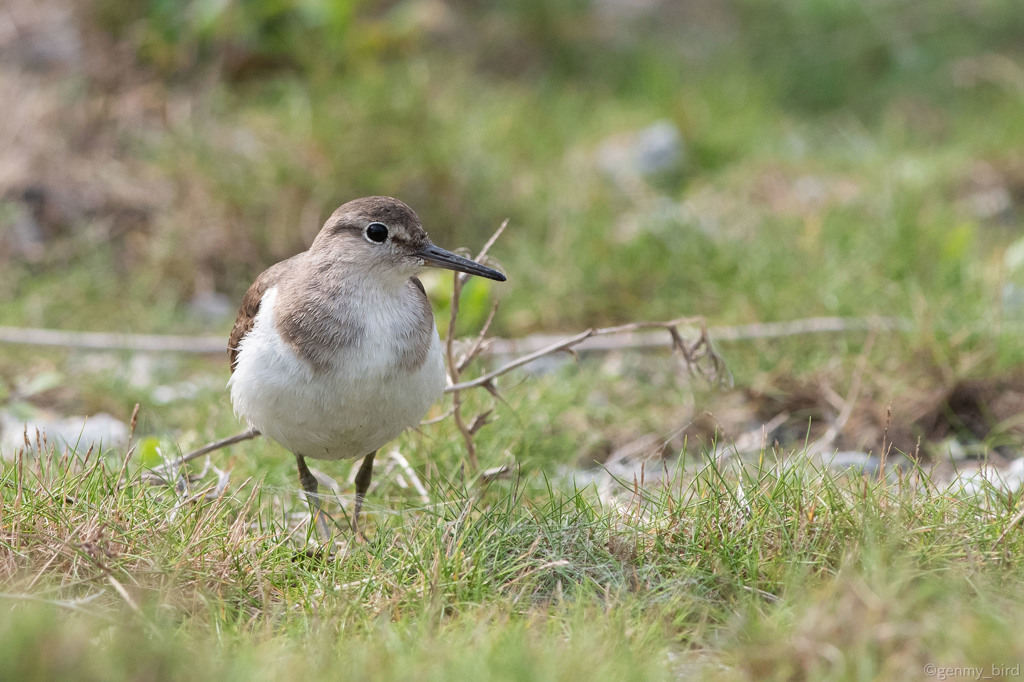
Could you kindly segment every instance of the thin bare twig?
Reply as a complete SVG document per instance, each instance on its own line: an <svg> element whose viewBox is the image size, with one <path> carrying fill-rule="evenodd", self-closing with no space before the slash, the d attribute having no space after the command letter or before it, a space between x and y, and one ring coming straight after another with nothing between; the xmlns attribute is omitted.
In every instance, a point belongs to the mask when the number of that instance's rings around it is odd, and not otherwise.
<svg viewBox="0 0 1024 682"><path fill-rule="evenodd" d="M829 425L824 434L810 445L807 449L808 453L822 455L831 447L851 416L856 403L860 396L861 385L866 366L867 358L873 347L876 334L872 333L867 340L858 361L849 393L838 415Z"/></svg>
<svg viewBox="0 0 1024 682"><path fill-rule="evenodd" d="M597 337L634 333L640 330L655 329L662 329L668 332L673 349L681 354L687 367L692 370L697 368L700 362L707 359L712 366L707 370L699 370L709 380L729 380L726 375L724 363L711 346L707 329L703 324L703 318L685 317L662 322L645 321L604 328L592 328L573 336L561 339L530 353L521 356L475 379L446 387L445 392L456 394L460 391L481 386L488 387L492 385L493 380L500 376L545 356L560 352L571 352L586 340ZM678 326L700 324L700 335L697 341L692 344L687 344L678 330Z"/></svg>
<svg viewBox="0 0 1024 682"><path fill-rule="evenodd" d="M475 260L480 261L487 255L490 248L491 248L507 227L510 219L506 218L488 240L477 255Z"/></svg>
<svg viewBox="0 0 1024 682"><path fill-rule="evenodd" d="M457 395L460 391L489 384L496 378L513 370L548 355L570 349L584 340L594 335L595 329L589 329L572 337L566 338L518 358L473 380L461 383L454 383L445 388L445 393L453 393Z"/></svg>
<svg viewBox="0 0 1024 682"><path fill-rule="evenodd" d="M399 467L409 482L419 495L421 500L425 504L430 504L431 500L425 487L406 459L397 448L389 452L389 456Z"/></svg>
<svg viewBox="0 0 1024 682"><path fill-rule="evenodd" d="M452 416L453 412L453 409L448 409L441 414L435 417L420 421L419 427L429 426L443 421Z"/></svg>
<svg viewBox="0 0 1024 682"><path fill-rule="evenodd" d="M455 272L453 276L453 292L451 297L449 322L446 339L446 363L450 380L453 384L458 383L460 375L460 365L455 356L455 335L461 296L462 287L464 280L460 273ZM467 448L467 458L474 472L478 467L478 461L474 439L467 429L462 413L462 396L460 392L454 392L452 413L456 426L462 435Z"/></svg>
<svg viewBox="0 0 1024 682"><path fill-rule="evenodd" d="M734 342L781 338L800 335L870 331L904 331L910 328L909 322L896 318L862 318L818 317L778 322L760 323L732 326L717 326L708 328L708 335L717 342ZM661 331L639 330L630 332L621 332L612 337L592 337L577 345L577 351L596 353L655 348L663 348L667 343ZM535 351L558 341L561 337L551 334L537 334L515 339L491 339L486 350L487 354L502 356L522 354ZM680 325L687 334L692 332Z"/></svg>
<svg viewBox="0 0 1024 682"><path fill-rule="evenodd" d="M252 439L261 435L259 431L253 428L251 428L238 434L209 443L195 450L188 453L177 459L154 468L153 472L161 472L177 468L186 463L214 451L218 450L236 443Z"/></svg>
<svg viewBox="0 0 1024 682"><path fill-rule="evenodd" d="M498 309L498 303L496 300L492 305L490 312L479 332L470 345L462 354L457 364L459 374L467 367L470 362L483 352L488 342L486 335L489 330Z"/></svg>
<svg viewBox="0 0 1024 682"><path fill-rule="evenodd" d="M456 357L455 346L455 338L462 288L469 275L456 272L453 277L453 290L450 306L450 314L445 347L449 378L452 384L458 384L462 371L476 356L483 346L485 337L496 311L496 305L492 307L491 312L475 341L461 358ZM467 460L475 472L479 467L474 435L476 422L468 426L462 412L462 394L454 391L452 413L456 425L463 437L467 450ZM475 260L481 261L508 225L508 218L501 224L476 256Z"/></svg>
<svg viewBox="0 0 1024 682"><path fill-rule="evenodd" d="M36 346L64 347L85 350L109 351L170 352L218 355L225 353L226 341L220 336L149 335L95 332L68 331L39 328L0 327L0 343ZM911 328L910 322L901 318L881 317L860 318L821 317L785 321L709 328L709 334L718 341L743 341L811 334L836 333L871 330L905 331ZM627 334L611 339L592 339L578 349L590 352L599 352L665 346L660 334L640 332L634 335ZM558 336L539 334L517 339L492 339L486 353L501 355L530 352L553 342Z"/></svg>
<svg viewBox="0 0 1024 682"><path fill-rule="evenodd" d="M66 331L34 328L0 327L0 342L26 345L67 347L96 350L127 350L151 352L172 352L209 354L226 352L226 342L222 336L197 336L153 335L98 332Z"/></svg>

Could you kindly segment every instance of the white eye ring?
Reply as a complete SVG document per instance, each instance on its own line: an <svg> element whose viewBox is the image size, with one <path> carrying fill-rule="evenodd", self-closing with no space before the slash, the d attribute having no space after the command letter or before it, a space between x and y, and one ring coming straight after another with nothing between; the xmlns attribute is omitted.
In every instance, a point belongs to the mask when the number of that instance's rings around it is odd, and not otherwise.
<svg viewBox="0 0 1024 682"><path fill-rule="evenodd" d="M385 242L390 234L388 228L385 224L378 222L372 222L364 229L364 235L369 242L378 244Z"/></svg>

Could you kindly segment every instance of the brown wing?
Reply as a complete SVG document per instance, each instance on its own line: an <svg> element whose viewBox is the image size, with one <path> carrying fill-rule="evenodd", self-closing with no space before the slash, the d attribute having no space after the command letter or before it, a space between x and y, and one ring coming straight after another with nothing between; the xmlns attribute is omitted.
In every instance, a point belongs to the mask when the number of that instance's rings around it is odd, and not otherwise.
<svg viewBox="0 0 1024 682"><path fill-rule="evenodd" d="M253 328L256 316L259 310L262 298L266 291L277 284L282 277L292 266L296 256L276 264L269 268L257 277L244 296L232 331L229 338L227 351L229 358L231 371L233 372L237 361L239 346L245 335Z"/></svg>

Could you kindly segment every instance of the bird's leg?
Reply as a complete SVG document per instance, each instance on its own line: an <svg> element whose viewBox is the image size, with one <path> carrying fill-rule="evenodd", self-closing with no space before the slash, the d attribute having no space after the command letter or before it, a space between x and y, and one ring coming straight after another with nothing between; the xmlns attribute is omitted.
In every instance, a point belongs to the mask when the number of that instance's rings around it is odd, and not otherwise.
<svg viewBox="0 0 1024 682"><path fill-rule="evenodd" d="M372 472L374 459L376 451L374 451L365 456L355 477L355 484L356 488L355 503L352 524L354 534L358 535L358 520L361 509L372 478Z"/></svg>
<svg viewBox="0 0 1024 682"><path fill-rule="evenodd" d="M327 523L328 516L322 509L321 502L318 492L318 484L316 478L308 468L302 455L296 454L300 484L305 492L309 504L311 508L311 514L321 541L328 543L332 542L332 534Z"/></svg>

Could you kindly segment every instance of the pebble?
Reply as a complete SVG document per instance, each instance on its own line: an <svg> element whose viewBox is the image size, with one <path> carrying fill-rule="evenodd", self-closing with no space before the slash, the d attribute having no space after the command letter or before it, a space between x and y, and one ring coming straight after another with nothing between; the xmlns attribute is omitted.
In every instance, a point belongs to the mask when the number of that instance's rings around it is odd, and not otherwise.
<svg viewBox="0 0 1024 682"><path fill-rule="evenodd" d="M989 465L970 471L961 471L952 479L948 485L950 492L971 496L997 491L1012 494L1020 490L1024 484L1024 458L1018 458L1002 469Z"/></svg>
<svg viewBox="0 0 1024 682"><path fill-rule="evenodd" d="M127 446L130 429L126 423L106 413L99 413L91 416L72 416L57 418L18 419L8 414L0 415L0 456L8 461L14 459L18 450L26 449L25 436L27 432L31 447L25 453L35 456L39 454L36 432L60 453L66 448L83 456L90 448L107 450Z"/></svg>
<svg viewBox="0 0 1024 682"><path fill-rule="evenodd" d="M685 164L685 147L682 135L675 123L667 120L660 120L641 130L614 135L601 144L597 151L596 162L599 169L628 193L635 191L638 182L661 175L681 171Z"/></svg>

